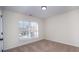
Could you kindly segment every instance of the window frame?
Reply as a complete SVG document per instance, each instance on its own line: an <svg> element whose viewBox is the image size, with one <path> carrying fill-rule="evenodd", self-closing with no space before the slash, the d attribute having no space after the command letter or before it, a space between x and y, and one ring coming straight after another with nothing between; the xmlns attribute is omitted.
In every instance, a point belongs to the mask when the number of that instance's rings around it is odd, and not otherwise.
<svg viewBox="0 0 79 59"><path fill-rule="evenodd" d="M19 39L33 39L33 38L38 38L39 37L39 25L38 25L38 22L35 22L35 21L27 21L27 20L21 20L22 22L28 22L29 23L29 27L28 27L30 30L28 30L29 31L29 34L28 35L30 36L26 38L23 38L22 34L21 37L19 36ZM31 27L30 27L32 23L36 23L37 24L36 27L38 27L36 28L36 33L37 33L36 35L34 34L34 36L33 37L31 36L30 35L32 35L32 34L30 34L32 31ZM25 28L21 28L24 29L26 31ZM23 25L23 27L26 25ZM21 34L20 32L19 34ZM20 30L20 28L19 29ZM24 23L23 23L24 24ZM34 26L34 25L33 26ZM19 26L20 27L20 26ZM26 27L27 27L27 26ZM27 35L26 35L27 36Z"/></svg>

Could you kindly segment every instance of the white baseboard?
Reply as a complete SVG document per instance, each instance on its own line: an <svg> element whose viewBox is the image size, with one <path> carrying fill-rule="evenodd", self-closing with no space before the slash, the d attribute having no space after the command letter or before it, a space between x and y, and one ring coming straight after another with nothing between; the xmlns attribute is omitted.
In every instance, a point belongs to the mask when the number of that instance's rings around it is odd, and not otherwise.
<svg viewBox="0 0 79 59"><path fill-rule="evenodd" d="M25 43L16 45L16 46L11 47L4 49L4 51L14 48L24 45L29 44L35 42L42 40L43 39L36 39L34 40L30 40Z"/></svg>
<svg viewBox="0 0 79 59"><path fill-rule="evenodd" d="M63 44L70 45L76 47L78 47L79 49L79 46L77 45L66 43L65 43L61 41L50 40L50 41L57 42ZM50 39L45 39L48 40Z"/></svg>

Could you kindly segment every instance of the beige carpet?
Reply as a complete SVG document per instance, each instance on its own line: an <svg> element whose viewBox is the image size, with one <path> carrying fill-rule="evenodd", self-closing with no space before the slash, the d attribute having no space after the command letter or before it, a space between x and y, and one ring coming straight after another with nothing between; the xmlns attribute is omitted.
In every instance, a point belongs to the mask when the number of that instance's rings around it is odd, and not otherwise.
<svg viewBox="0 0 79 59"><path fill-rule="evenodd" d="M47 40L40 40L40 41L29 44L18 47L8 50L6 51L9 52L75 52L79 51L79 48L77 47L72 46L59 43Z"/></svg>

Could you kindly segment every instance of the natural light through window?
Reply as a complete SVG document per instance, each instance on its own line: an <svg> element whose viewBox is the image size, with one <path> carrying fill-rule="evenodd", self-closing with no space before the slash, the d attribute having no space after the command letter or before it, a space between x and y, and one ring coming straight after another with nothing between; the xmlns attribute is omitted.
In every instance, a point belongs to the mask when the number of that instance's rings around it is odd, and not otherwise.
<svg viewBox="0 0 79 59"><path fill-rule="evenodd" d="M38 23L36 22L24 21L19 21L19 30L20 34L19 32L19 38L22 38L20 39L25 38L38 38Z"/></svg>

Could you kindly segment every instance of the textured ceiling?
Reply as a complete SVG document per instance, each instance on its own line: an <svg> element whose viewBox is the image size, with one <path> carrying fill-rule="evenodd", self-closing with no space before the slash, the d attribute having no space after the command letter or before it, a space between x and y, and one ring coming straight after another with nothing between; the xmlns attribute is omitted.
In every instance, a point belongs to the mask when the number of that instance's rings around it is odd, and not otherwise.
<svg viewBox="0 0 79 59"><path fill-rule="evenodd" d="M42 9L41 11L41 6L3 6L2 8L5 10L10 10L11 11L23 13L27 15L31 15L35 17L42 18L40 19L45 19L50 17L53 16L67 12L71 10L79 8L79 7L67 6L47 6L47 10L43 11Z"/></svg>

